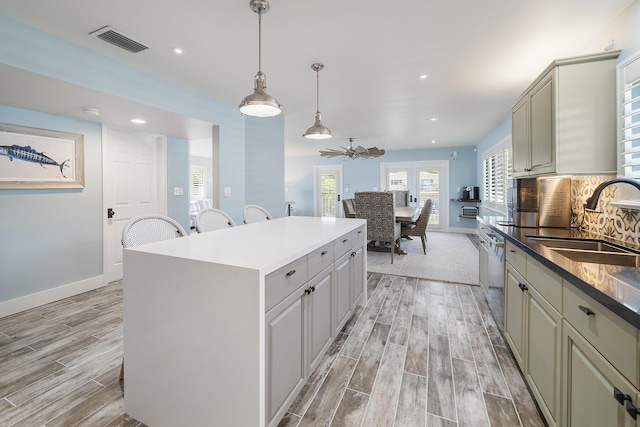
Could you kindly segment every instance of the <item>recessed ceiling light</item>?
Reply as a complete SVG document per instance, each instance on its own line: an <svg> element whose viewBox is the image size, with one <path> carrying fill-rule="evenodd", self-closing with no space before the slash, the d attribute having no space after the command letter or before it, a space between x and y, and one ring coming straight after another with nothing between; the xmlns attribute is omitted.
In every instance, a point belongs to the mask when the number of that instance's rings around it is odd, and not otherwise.
<svg viewBox="0 0 640 427"><path fill-rule="evenodd" d="M173 52L177 54L182 54L183 52L184 51L180 48L178 47L174 47L176 48L173 48Z"/></svg>
<svg viewBox="0 0 640 427"><path fill-rule="evenodd" d="M135 118L131 120L132 123L141 124L145 124L146 122L145 120L137 118Z"/></svg>
<svg viewBox="0 0 640 427"><path fill-rule="evenodd" d="M437 121L440 120L436 117L433 117L429 120L433 121Z"/></svg>
<svg viewBox="0 0 640 427"><path fill-rule="evenodd" d="M90 115L98 116L99 114L99 110L95 108L91 107L84 107L83 110L84 113Z"/></svg>
<svg viewBox="0 0 640 427"><path fill-rule="evenodd" d="M422 74L418 77L421 79L425 79L429 76L426 74Z"/></svg>
<svg viewBox="0 0 640 427"><path fill-rule="evenodd" d="M433 144L437 143L436 142L434 138L431 142Z"/></svg>

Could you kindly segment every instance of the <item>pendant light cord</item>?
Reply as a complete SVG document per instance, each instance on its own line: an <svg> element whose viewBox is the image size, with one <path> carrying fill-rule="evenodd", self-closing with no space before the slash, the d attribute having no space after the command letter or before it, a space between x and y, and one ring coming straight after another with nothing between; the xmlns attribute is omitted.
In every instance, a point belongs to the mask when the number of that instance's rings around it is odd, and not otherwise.
<svg viewBox="0 0 640 427"><path fill-rule="evenodd" d="M260 12L258 13L259 19L259 58L258 71L260 75L261 73L261 29L262 13Z"/></svg>
<svg viewBox="0 0 640 427"><path fill-rule="evenodd" d="M320 113L319 108L319 71L316 71L317 77L317 106L316 113Z"/></svg>

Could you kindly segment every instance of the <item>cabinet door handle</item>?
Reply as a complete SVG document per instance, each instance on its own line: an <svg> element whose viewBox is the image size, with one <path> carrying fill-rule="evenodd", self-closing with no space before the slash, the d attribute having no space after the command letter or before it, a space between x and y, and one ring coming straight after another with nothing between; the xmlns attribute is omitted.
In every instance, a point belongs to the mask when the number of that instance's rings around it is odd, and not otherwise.
<svg viewBox="0 0 640 427"><path fill-rule="evenodd" d="M590 308L580 305L577 307L588 316L593 315L595 315L595 311L594 313Z"/></svg>
<svg viewBox="0 0 640 427"><path fill-rule="evenodd" d="M310 286L309 288L306 288L304 292L308 295L311 294L312 290Z"/></svg>
<svg viewBox="0 0 640 427"><path fill-rule="evenodd" d="M514 254L517 252L515 250L510 250L509 252Z"/></svg>
<svg viewBox="0 0 640 427"><path fill-rule="evenodd" d="M532 171L532 168L525 168L524 170L525 172L529 172Z"/></svg>
<svg viewBox="0 0 640 427"><path fill-rule="evenodd" d="M286 273L286 277L290 277L296 273L296 272L295 268L294 270L291 270Z"/></svg>
<svg viewBox="0 0 640 427"><path fill-rule="evenodd" d="M620 405L623 405L625 401L631 401L631 399L630 395L622 393L618 388L614 386L613 390L613 394L614 398L618 401Z"/></svg>
<svg viewBox="0 0 640 427"><path fill-rule="evenodd" d="M323 256L327 254L329 252L327 251L323 251L321 254L321 256Z"/></svg>
<svg viewBox="0 0 640 427"><path fill-rule="evenodd" d="M625 408L628 414L635 420L637 420L637 417L640 411L631 402L631 400L627 400L626 405L625 403Z"/></svg>
<svg viewBox="0 0 640 427"><path fill-rule="evenodd" d="M357 251L356 253L355 251L351 253L351 257L355 257L357 255Z"/></svg>
<svg viewBox="0 0 640 427"><path fill-rule="evenodd" d="M526 291L527 290L528 290L527 286L521 283L518 284L518 285L522 292Z"/></svg>
<svg viewBox="0 0 640 427"><path fill-rule="evenodd" d="M315 286L311 286L311 288L310 288L312 292L315 292L316 288Z"/></svg>
<svg viewBox="0 0 640 427"><path fill-rule="evenodd" d="M345 239L341 242L345 243L348 242L349 239Z"/></svg>

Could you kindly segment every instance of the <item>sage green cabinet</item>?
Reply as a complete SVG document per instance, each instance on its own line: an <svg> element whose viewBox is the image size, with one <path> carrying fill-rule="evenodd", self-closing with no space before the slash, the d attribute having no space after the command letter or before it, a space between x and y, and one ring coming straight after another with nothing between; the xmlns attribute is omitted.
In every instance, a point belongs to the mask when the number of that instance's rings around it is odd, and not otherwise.
<svg viewBox="0 0 640 427"><path fill-rule="evenodd" d="M622 403L614 396L614 391L619 390L621 396L629 396L629 403L635 407L640 404L638 390L631 384L578 332L565 320L564 325L564 341L565 347L563 364L564 376L564 387L566 399L563 412L564 425L568 427L602 426L613 427L636 427L640 425L626 410L627 401L621 398Z"/></svg>
<svg viewBox="0 0 640 427"><path fill-rule="evenodd" d="M547 274L538 262L528 258L524 251L507 241L506 250L505 303L505 337L544 416L550 426L557 426L561 407L561 391L560 372L561 366L562 316L546 298L542 292L549 293L546 288L547 283L554 283L561 288L562 284L551 273ZM541 292L535 285L539 282ZM528 274L530 270L532 274L530 278Z"/></svg>
<svg viewBox="0 0 640 427"><path fill-rule="evenodd" d="M553 61L515 102L512 107L513 177L521 177L560 174L586 173L591 174L616 173L616 59L621 51L601 53Z"/></svg>

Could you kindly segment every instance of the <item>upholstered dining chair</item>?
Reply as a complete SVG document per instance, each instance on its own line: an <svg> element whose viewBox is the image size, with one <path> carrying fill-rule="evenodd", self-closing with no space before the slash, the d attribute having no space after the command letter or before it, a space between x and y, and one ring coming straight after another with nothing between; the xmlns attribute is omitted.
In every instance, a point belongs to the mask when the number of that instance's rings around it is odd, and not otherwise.
<svg viewBox="0 0 640 427"><path fill-rule="evenodd" d="M355 218L356 216L354 199L343 199L342 201L345 218Z"/></svg>
<svg viewBox="0 0 640 427"><path fill-rule="evenodd" d="M198 233L204 233L204 232L227 228L236 226L231 217L223 211L215 208L208 208L199 212L196 217L195 222L196 229Z"/></svg>
<svg viewBox="0 0 640 427"><path fill-rule="evenodd" d="M153 214L146 214L131 218L124 227L122 233L121 242L123 247L127 248L153 242L171 239L186 236L186 231L178 222L171 218L163 215ZM120 372L120 379L124 380L124 359L123 359Z"/></svg>
<svg viewBox="0 0 640 427"><path fill-rule="evenodd" d="M395 194L391 192L359 192L355 194L356 218L366 219L367 223L367 239L370 241L377 241L391 244L391 262L393 265L393 257L396 249L400 252L401 225L395 221Z"/></svg>
<svg viewBox="0 0 640 427"><path fill-rule="evenodd" d="M402 236L418 236L421 238L423 249L424 254L426 255L426 230L431 212L432 208L432 199L427 199L424 204L421 211L420 215L416 221L411 223L403 223L401 228L401 232Z"/></svg>
<svg viewBox="0 0 640 427"><path fill-rule="evenodd" d="M260 206L256 205L246 205L243 210L243 223L248 224L267 220L271 220L272 218L268 211Z"/></svg>

